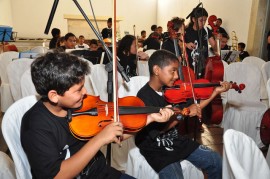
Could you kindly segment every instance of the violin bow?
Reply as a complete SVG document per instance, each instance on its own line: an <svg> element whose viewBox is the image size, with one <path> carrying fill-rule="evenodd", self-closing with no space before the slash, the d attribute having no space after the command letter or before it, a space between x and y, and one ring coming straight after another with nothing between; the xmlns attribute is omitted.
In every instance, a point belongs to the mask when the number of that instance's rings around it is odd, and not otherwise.
<svg viewBox="0 0 270 179"><path fill-rule="evenodd" d="M188 74L188 78L191 85L191 89L193 98L194 104L198 104L198 101L195 95L195 93L192 79L191 78L191 74L188 60L188 56L186 51L185 38L185 30L183 30L183 34L180 35L181 38L182 36L183 48L183 56L185 57L183 57L185 61L188 68L187 67ZM182 28L186 28L184 26L184 24ZM201 122L201 120L199 117L199 121Z"/></svg>
<svg viewBox="0 0 270 179"><path fill-rule="evenodd" d="M113 22L112 35L113 49L112 47L113 55L113 90L113 95L114 113L114 122L119 122L120 120L119 113L118 96L118 80L117 65L117 61L116 46L117 48L116 39L116 0L113 0ZM119 138L119 141L121 141L121 135ZM120 146L121 148L121 143Z"/></svg>

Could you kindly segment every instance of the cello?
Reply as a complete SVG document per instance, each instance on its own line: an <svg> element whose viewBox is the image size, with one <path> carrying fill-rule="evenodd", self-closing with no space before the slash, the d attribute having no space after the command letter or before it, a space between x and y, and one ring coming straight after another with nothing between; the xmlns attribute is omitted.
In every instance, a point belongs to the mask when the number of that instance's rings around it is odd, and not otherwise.
<svg viewBox="0 0 270 179"><path fill-rule="evenodd" d="M220 57L220 55L215 55L217 56L208 57L206 61L206 64L204 78L210 81L211 82L216 82L223 81L224 69L223 63ZM205 109L203 112L203 118L205 123L208 124L217 124L217 125L221 123L223 114L223 107L222 100L220 95L217 95ZM218 28L215 24L217 18L215 15L211 15L208 19L208 24L212 27L213 33L216 39L216 44L218 53L220 54L220 47L219 40L217 39L218 31L217 33Z"/></svg>

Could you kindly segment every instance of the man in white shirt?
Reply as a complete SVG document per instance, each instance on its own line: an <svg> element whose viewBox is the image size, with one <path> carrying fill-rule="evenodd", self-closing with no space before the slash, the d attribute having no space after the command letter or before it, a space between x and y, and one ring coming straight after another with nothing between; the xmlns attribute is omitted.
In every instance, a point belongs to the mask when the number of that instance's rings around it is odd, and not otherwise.
<svg viewBox="0 0 270 179"><path fill-rule="evenodd" d="M89 49L89 45L88 45L84 43L85 39L83 35L80 35L79 37L78 44L74 47L77 49L84 49L88 50Z"/></svg>

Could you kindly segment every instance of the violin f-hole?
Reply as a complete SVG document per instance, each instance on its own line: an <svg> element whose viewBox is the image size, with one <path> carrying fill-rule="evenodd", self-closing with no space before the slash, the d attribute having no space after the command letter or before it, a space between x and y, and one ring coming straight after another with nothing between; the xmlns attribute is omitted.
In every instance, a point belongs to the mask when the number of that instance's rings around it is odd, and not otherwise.
<svg viewBox="0 0 270 179"><path fill-rule="evenodd" d="M111 123L113 121L111 120L102 120L98 122L98 126L100 127L104 127L102 125L102 123ZM104 126L106 126L105 124Z"/></svg>

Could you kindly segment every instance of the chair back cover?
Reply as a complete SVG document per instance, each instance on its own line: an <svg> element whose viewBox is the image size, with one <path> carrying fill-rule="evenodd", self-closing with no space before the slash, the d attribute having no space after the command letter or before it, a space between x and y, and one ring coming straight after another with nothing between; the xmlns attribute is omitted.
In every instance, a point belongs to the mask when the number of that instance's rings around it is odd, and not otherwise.
<svg viewBox="0 0 270 179"><path fill-rule="evenodd" d="M3 136L7 144L13 159L15 166L16 175L17 179L27 179L32 178L32 176L30 170L30 166L26 155L22 147L20 139L20 132L21 122L22 118L26 111L27 111L38 101L38 97L33 95L32 96L28 96L17 101L9 107L9 108L4 115L2 123L2 130Z"/></svg>
<svg viewBox="0 0 270 179"><path fill-rule="evenodd" d="M228 129L224 134L223 139L224 143L223 158L223 178L226 179L270 179L270 171L265 159L262 153L253 140L242 132L236 131L232 129Z"/></svg>
<svg viewBox="0 0 270 179"><path fill-rule="evenodd" d="M260 138L260 131L255 128L260 126L262 117L268 106L261 101L261 97L260 92L262 75L260 70L258 67L248 63L237 62L231 64L225 68L224 77L224 81L232 81L238 84L243 83L246 85L245 89L240 93L234 90L230 90L226 93L226 97L227 101L225 109L223 116L222 125L224 128L224 132L228 129L234 129L240 131L244 133L253 139L259 147L263 146L262 142Z"/></svg>
<svg viewBox="0 0 270 179"><path fill-rule="evenodd" d="M9 81L11 91L14 101L16 101L22 98L21 85L21 78L23 74L26 70L30 69L31 64L33 61L33 59L27 58L19 58L21 59L13 60L7 67L7 73Z"/></svg>
<svg viewBox="0 0 270 179"><path fill-rule="evenodd" d="M0 55L0 74L1 84L0 88L1 102L0 107L1 105L1 111L4 112L8 109L8 108L14 101L12 96L8 79L7 72L7 67L10 62L12 62L13 59L17 59L19 57L19 53L17 52L9 51L11 52L5 52L1 54Z"/></svg>

